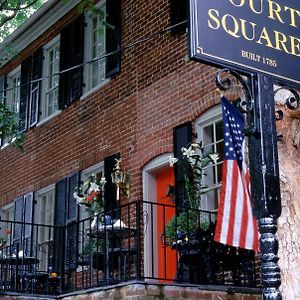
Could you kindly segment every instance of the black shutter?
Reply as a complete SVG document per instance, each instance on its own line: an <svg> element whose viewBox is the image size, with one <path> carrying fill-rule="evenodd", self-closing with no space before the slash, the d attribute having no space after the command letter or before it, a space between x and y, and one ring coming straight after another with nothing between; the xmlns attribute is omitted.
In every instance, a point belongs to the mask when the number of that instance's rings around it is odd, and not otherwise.
<svg viewBox="0 0 300 300"><path fill-rule="evenodd" d="M14 224L13 233L13 241L16 242L21 242L22 234L23 227L21 223L22 221L23 223L23 213L24 213L23 209L24 201L23 197L18 197L20 198L15 199L14 204L14 221L17 222L21 222Z"/></svg>
<svg viewBox="0 0 300 300"><path fill-rule="evenodd" d="M104 193L105 211L112 214L111 215L113 218L117 217L116 211L117 207L116 198L117 193L116 192L116 186L112 181L111 175L113 172L114 167L116 163L115 159L119 159L120 157L120 153L116 153L116 154L109 156L104 159L104 174L106 181Z"/></svg>
<svg viewBox="0 0 300 300"><path fill-rule="evenodd" d="M70 55L69 51L70 51L69 47L70 41L70 35L71 29L70 25L62 29L61 33L60 42L60 71L66 70L70 65ZM61 109L66 108L69 104L70 103L69 98L69 72L65 72L60 74L59 79L59 99L58 103L59 105L59 109Z"/></svg>
<svg viewBox="0 0 300 300"><path fill-rule="evenodd" d="M174 34L180 33L180 32L184 31L187 27L188 6L188 1L186 0L169 0L170 2L170 7L171 17L170 15L171 21L171 26L173 26L185 21L187 21L186 22L171 29L171 33Z"/></svg>
<svg viewBox="0 0 300 300"><path fill-rule="evenodd" d="M4 102L5 103L6 90L7 78L6 76L2 76L1 78L0 76L0 101Z"/></svg>
<svg viewBox="0 0 300 300"><path fill-rule="evenodd" d="M181 149L182 147L186 147L188 144L192 142L192 126L191 122L187 122L187 123L182 124L174 128L173 132L174 152L174 157L179 158L180 158L182 154ZM176 205L179 206L184 206L186 200L185 193L184 180L184 176L182 168L180 165L176 164L174 165L175 179L175 195Z"/></svg>
<svg viewBox="0 0 300 300"><path fill-rule="evenodd" d="M34 82L31 85L30 93L29 118L29 126L31 127L35 125L38 121L39 111L39 104L41 93L42 80L38 80L40 81ZM42 63L43 53L42 48L40 48L33 54L32 59L32 73L31 80L35 81L33 80L41 79L42 75Z"/></svg>
<svg viewBox="0 0 300 300"><path fill-rule="evenodd" d="M110 53L116 51L118 52L108 56L106 62L106 79L120 72L121 51L119 51L121 46L121 0L107 0L106 5L106 23L108 24L106 27L106 53Z"/></svg>
<svg viewBox="0 0 300 300"><path fill-rule="evenodd" d="M85 16L81 15L68 25L61 31L60 46L60 71L63 71L69 68L79 65L83 63L84 29L84 17ZM74 69L61 74L59 82L59 108L62 109L68 106L72 102L79 98L82 95L83 67L81 66Z"/></svg>
<svg viewBox="0 0 300 300"><path fill-rule="evenodd" d="M6 76L2 76L1 78L0 76L0 91L1 89L0 96L0 101L4 103L6 102L6 94L7 82L7 78ZM2 145L2 141L3 137L2 134L2 130L0 130L0 148Z"/></svg>
<svg viewBox="0 0 300 300"><path fill-rule="evenodd" d="M32 255L32 242L31 238L33 230L33 224L32 226L33 216L33 193L29 193L24 196L24 207L23 205L24 211L24 222L29 224L24 224L24 239L22 245L22 249L26 255Z"/></svg>
<svg viewBox="0 0 300 300"><path fill-rule="evenodd" d="M69 183L68 186L68 194L67 213L67 222L73 221L77 221L78 211L78 207L77 202L73 195L76 187L79 185L79 173L75 173L68 178Z"/></svg>
<svg viewBox="0 0 300 300"><path fill-rule="evenodd" d="M24 196L24 222L32 224L33 210L33 193L29 193ZM24 233L24 237L27 238L31 237L32 231L32 225L25 225Z"/></svg>
<svg viewBox="0 0 300 300"><path fill-rule="evenodd" d="M68 183L68 193L67 200L68 198L67 207L66 233L66 251L65 268L66 270L75 269L76 267L78 247L78 207L77 202L73 195L75 190L79 183L79 173L76 173L68 178L69 185Z"/></svg>
<svg viewBox="0 0 300 300"><path fill-rule="evenodd" d="M27 130L27 123L28 109L30 90L31 72L32 60L32 56L30 56L24 60L21 65L21 77L20 98L20 103L19 124L19 130L22 132Z"/></svg>
<svg viewBox="0 0 300 300"><path fill-rule="evenodd" d="M55 198L55 206L54 221L54 225L57 226L54 231L53 244L53 263L52 268L53 272L58 272L59 274L63 274L64 260L65 238L64 227L66 223L66 210L67 188L67 178L63 179L56 183Z"/></svg>

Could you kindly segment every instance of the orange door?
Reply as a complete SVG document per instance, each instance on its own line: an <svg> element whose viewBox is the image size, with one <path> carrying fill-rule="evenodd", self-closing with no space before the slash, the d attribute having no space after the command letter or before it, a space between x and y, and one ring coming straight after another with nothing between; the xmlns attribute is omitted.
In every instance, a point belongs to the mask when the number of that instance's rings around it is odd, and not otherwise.
<svg viewBox="0 0 300 300"><path fill-rule="evenodd" d="M157 208L157 227L158 247L158 277L167 279L172 280L176 278L176 272L177 266L176 261L176 251L171 249L170 246L164 245L161 241L161 236L166 225L175 214L175 207L170 196L168 196L169 185L174 187L174 175L173 168L168 168L156 174L157 200L158 205ZM161 204L166 204L167 206L159 205Z"/></svg>

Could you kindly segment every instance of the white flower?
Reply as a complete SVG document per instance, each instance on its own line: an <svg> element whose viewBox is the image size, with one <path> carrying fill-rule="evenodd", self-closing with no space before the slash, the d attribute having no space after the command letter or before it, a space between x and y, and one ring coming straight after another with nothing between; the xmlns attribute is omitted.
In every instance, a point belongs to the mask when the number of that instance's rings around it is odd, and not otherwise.
<svg viewBox="0 0 300 300"><path fill-rule="evenodd" d="M214 162L212 163L216 163L219 159L219 155L217 154L209 154L210 159Z"/></svg>
<svg viewBox="0 0 300 300"><path fill-rule="evenodd" d="M188 157L188 160L191 166L194 166L196 163L196 159L192 157Z"/></svg>
<svg viewBox="0 0 300 300"><path fill-rule="evenodd" d="M80 204L86 199L84 197L80 197L77 193L78 192L74 192L73 196L76 200L78 204Z"/></svg>
<svg viewBox="0 0 300 300"><path fill-rule="evenodd" d="M107 182L105 178L106 177L101 177L100 181L99 185L100 183L100 186L104 186Z"/></svg>
<svg viewBox="0 0 300 300"><path fill-rule="evenodd" d="M175 163L179 162L178 161L178 159L171 156L169 156L169 163L170 167L173 167Z"/></svg>
<svg viewBox="0 0 300 300"><path fill-rule="evenodd" d="M192 146L188 147L190 148L184 148L184 146L181 150L183 155L188 157L188 158L194 155L195 155L196 152L192 149Z"/></svg>
<svg viewBox="0 0 300 300"><path fill-rule="evenodd" d="M90 185L90 186L87 192L90 193L94 191L95 191L99 192L100 190L99 184L98 186L96 183L92 182Z"/></svg>

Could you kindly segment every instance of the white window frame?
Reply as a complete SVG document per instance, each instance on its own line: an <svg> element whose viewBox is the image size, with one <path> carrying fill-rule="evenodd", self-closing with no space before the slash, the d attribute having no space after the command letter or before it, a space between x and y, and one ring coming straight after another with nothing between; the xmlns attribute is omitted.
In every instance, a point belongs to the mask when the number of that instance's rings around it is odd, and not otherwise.
<svg viewBox="0 0 300 300"><path fill-rule="evenodd" d="M13 222L14 220L14 202L12 202L2 207L1 208L1 220L4 220ZM8 245L13 241L12 236L14 230L13 225L13 223L2 223L1 226L1 237L6 239ZM11 211L10 216L9 218L6 218L5 215L7 211ZM11 231L10 236L9 236L5 234L6 230L10 230ZM9 225L12 224L12 226Z"/></svg>
<svg viewBox="0 0 300 300"><path fill-rule="evenodd" d="M52 50L58 45L60 48L60 35L58 35L47 44L44 46L43 51L44 60L43 65L43 87L41 101L39 109L40 113L40 120L38 124L39 125L40 125L46 122L54 117L61 112L58 108L52 114L48 115L47 114L47 96L48 92L55 89L59 90L59 83L58 85L54 87L48 88L49 82L49 57L48 53ZM58 106L58 98L57 100L57 108ZM59 82L59 75L57 75L58 79ZM59 71L59 67L58 70L56 71ZM59 61L58 64L59 66Z"/></svg>
<svg viewBox="0 0 300 300"><path fill-rule="evenodd" d="M89 10L86 14L86 22L84 44L84 60L86 63L84 66L84 91L83 89L84 95L80 98L82 99L86 97L100 88L110 80L105 78L106 60L105 58L97 61L104 65L103 66L103 78L98 78L97 82L93 87L92 80L92 70L93 62L90 61L94 59L92 52L92 32L93 34L92 26L92 22L93 16ZM104 49L102 53L98 53L96 57L102 56L106 54L106 48L105 44L106 34L106 30L107 29L103 28L104 32L103 43L103 49ZM106 1L99 1L96 6L97 8L106 9Z"/></svg>
<svg viewBox="0 0 300 300"><path fill-rule="evenodd" d="M90 176L94 174L102 172L102 173L104 177L104 161L102 161L82 171L81 172L81 182L85 182L88 178ZM79 211L80 219L82 219L88 217L89 217L89 215L86 211L85 207L79 206Z"/></svg>
<svg viewBox="0 0 300 300"><path fill-rule="evenodd" d="M55 185L51 185L47 187L40 190L35 193L35 204L36 206L34 210L34 223L37 224L50 225L54 225L55 202ZM51 192L53 195L53 200L52 198L53 203L52 207L49 207L43 210L43 212L47 212L42 216L42 208L41 204L43 197L48 196ZM49 224L46 219L48 216L47 211L48 213L49 209L52 209L52 222ZM42 242L43 243L48 241L50 240L46 239L41 240L41 236L39 232L38 237L38 243ZM52 234L52 238L53 240L53 236Z"/></svg>
<svg viewBox="0 0 300 300"><path fill-rule="evenodd" d="M217 143L221 143L223 140L223 138L217 141L216 140L216 129L214 125L214 128L212 140L212 143L208 144L205 140L204 133L203 129L208 126L221 122L222 122L222 112L221 105L217 105L206 112L197 119L196 122L197 142L203 141L205 147L209 147L213 146L213 152L217 154L217 148L216 150ZM221 186L221 182L217 183L213 183L208 186L205 193L202 197L200 205L200 208L211 211L217 211L219 203L219 193ZM216 164L210 164L205 172L208 176L205 177L204 180L211 176L215 177L211 179L215 182L217 182L217 166L221 166L223 162L219 159ZM218 203L216 208L216 203L212 203L209 198L209 194L215 192L217 190L216 194L218 195L216 199ZM212 172L212 168L215 168L214 172ZM210 168L210 172L208 168Z"/></svg>
<svg viewBox="0 0 300 300"><path fill-rule="evenodd" d="M7 84L6 101L5 103L8 108L16 113L19 113L20 107L20 91L21 71L21 65L20 65L17 67L7 75ZM16 88L18 91L18 99L15 99L15 95L16 91L12 90L11 89L16 85L12 85L12 80L13 80L17 77L19 77L19 82L17 87ZM11 105L13 104L12 101L14 95L14 109L12 109ZM17 100L18 100L18 107L16 107Z"/></svg>
<svg viewBox="0 0 300 300"><path fill-rule="evenodd" d="M35 193L35 199L34 220L34 224L47 225L54 225L55 209L55 184L46 187L40 190ZM40 262L39 265L39 270L47 271L49 266L48 265L50 256L54 253L50 253L52 248L51 244L53 241L53 236L54 232L52 227L51 229L50 236L48 230L46 230L47 227L35 226L34 230L38 230L37 235L37 241L34 242L39 246L37 254ZM49 197L50 193L52 193L52 207L45 207L42 211L42 203L44 196ZM46 218L49 217L49 209L53 210L52 211L52 219L49 223ZM42 228L44 228L43 237L42 234ZM33 235L33 237L36 237L36 231ZM49 199L46 203L49 204Z"/></svg>

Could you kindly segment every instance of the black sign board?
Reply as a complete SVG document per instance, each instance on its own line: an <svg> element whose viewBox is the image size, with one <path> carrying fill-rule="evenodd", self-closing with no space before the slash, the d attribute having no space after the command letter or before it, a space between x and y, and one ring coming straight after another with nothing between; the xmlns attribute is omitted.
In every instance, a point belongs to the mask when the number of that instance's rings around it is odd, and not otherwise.
<svg viewBox="0 0 300 300"><path fill-rule="evenodd" d="M208 62L218 66L234 67L252 72L257 72L272 76L281 81L286 81L289 83L300 84L300 0L190 0L190 54L191 58Z"/></svg>

